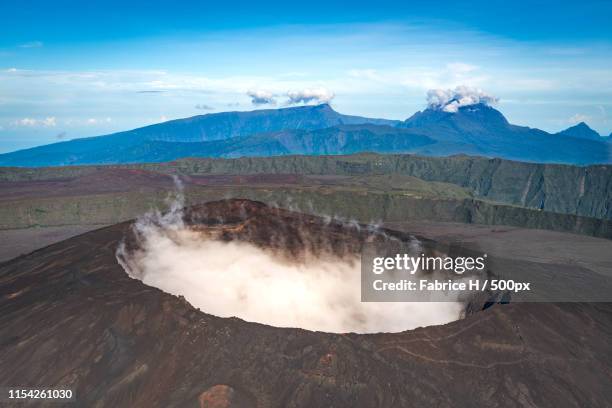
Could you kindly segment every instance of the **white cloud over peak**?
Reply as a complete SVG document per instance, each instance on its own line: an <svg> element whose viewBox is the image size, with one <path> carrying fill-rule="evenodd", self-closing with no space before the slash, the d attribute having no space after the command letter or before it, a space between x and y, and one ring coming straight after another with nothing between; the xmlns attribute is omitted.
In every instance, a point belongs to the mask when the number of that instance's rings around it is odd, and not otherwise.
<svg viewBox="0 0 612 408"><path fill-rule="evenodd" d="M302 103L307 104L312 102L319 103L328 103L335 97L334 93L327 89L322 87L316 88L309 88L301 90L295 91L289 91L287 95L289 99L287 102L288 105L293 105Z"/></svg>
<svg viewBox="0 0 612 408"><path fill-rule="evenodd" d="M581 122L586 122L591 119L591 117L587 115L579 113L576 113L567 120L569 124L577 124Z"/></svg>
<svg viewBox="0 0 612 408"><path fill-rule="evenodd" d="M251 98L251 102L253 105L276 104L276 101L274 97L274 94L268 91L262 90L248 90L247 95Z"/></svg>
<svg viewBox="0 0 612 408"><path fill-rule="evenodd" d="M474 105L480 103L490 105L498 102L498 98L486 93L482 90L465 86L459 86L453 89L430 89L427 93L427 99L428 107L430 108L442 110L448 112L457 112L459 108L466 106Z"/></svg>

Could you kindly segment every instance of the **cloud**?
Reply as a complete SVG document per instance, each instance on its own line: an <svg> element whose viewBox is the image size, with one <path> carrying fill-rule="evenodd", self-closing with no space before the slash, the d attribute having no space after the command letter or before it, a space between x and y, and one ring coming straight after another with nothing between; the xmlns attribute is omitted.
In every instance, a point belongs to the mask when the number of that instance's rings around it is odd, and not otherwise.
<svg viewBox="0 0 612 408"><path fill-rule="evenodd" d="M38 120L30 118L22 118L24 119L20 119L12 123L16 126L31 126L29 127L35 126L38 122Z"/></svg>
<svg viewBox="0 0 612 408"><path fill-rule="evenodd" d="M194 107L199 110L214 110L214 107L204 104L196 104Z"/></svg>
<svg viewBox="0 0 612 408"><path fill-rule="evenodd" d="M298 91L289 91L287 95L289 99L287 102L288 105L298 104L302 103L307 104L311 102L320 103L328 103L335 97L334 93L325 88L311 88Z"/></svg>
<svg viewBox="0 0 612 408"><path fill-rule="evenodd" d="M13 126L32 127L55 127L57 123L55 117L48 117L39 119L31 118L25 117L27 118L20 119L13 122Z"/></svg>
<svg viewBox="0 0 612 408"><path fill-rule="evenodd" d="M470 64L462 62L452 62L444 65L436 66L414 66L400 69L399 77L397 81L403 85L410 88L433 89L450 89L461 86L479 87L489 83L491 79L488 75L481 71L477 65Z"/></svg>
<svg viewBox="0 0 612 408"><path fill-rule="evenodd" d="M39 41L33 41L29 42L19 45L19 48L39 48L44 46L43 42Z"/></svg>
<svg viewBox="0 0 612 408"><path fill-rule="evenodd" d="M576 124L582 122L586 122L592 119L590 116L584 114L576 113L567 120L568 123L572 124Z"/></svg>
<svg viewBox="0 0 612 408"><path fill-rule="evenodd" d="M62 122L63 125L71 127L89 126L93 126L109 124L113 122L113 119L110 117L103 118L82 118L72 119L74 118L64 119Z"/></svg>
<svg viewBox="0 0 612 408"><path fill-rule="evenodd" d="M48 117L42 120L41 121L42 126L49 127L55 127L56 125L56 118L54 117Z"/></svg>
<svg viewBox="0 0 612 408"><path fill-rule="evenodd" d="M262 90L250 90L246 93L251 99L251 103L254 105L275 104L276 100L274 99L274 95L270 92Z"/></svg>
<svg viewBox="0 0 612 408"><path fill-rule="evenodd" d="M455 63L450 63L446 66L448 71L453 74L457 75L472 72L478 69L479 67L475 65L465 63L461 62L453 62Z"/></svg>
<svg viewBox="0 0 612 408"><path fill-rule="evenodd" d="M467 87L468 86L459 86L454 89L430 89L427 93L427 102L429 108L441 110L448 112L457 112L459 108L466 106L474 105L480 103L488 105L496 103L498 98L488 94L479 89Z"/></svg>
<svg viewBox="0 0 612 408"><path fill-rule="evenodd" d="M107 123L111 123L112 121L113 120L109 117L105 117L107 118L99 118L101 119L95 118L90 118L85 121L86 124L89 125L97 125Z"/></svg>
<svg viewBox="0 0 612 408"><path fill-rule="evenodd" d="M353 78L361 79L365 79L373 81L382 81L383 77L376 70L372 69L352 69L348 71L348 75Z"/></svg>

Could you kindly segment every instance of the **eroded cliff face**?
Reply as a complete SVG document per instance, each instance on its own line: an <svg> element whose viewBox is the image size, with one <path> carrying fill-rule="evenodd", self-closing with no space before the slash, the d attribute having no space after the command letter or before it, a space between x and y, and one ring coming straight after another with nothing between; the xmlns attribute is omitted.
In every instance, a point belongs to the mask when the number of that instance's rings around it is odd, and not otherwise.
<svg viewBox="0 0 612 408"><path fill-rule="evenodd" d="M186 159L168 163L140 164L108 167L112 169L142 169L169 174L196 175L246 175L250 174L335 175L355 176L400 174L419 178L427 181L444 182L467 188L477 198L553 212L605 219L612 219L612 165L576 166L532 163L464 156L442 157L426 157L411 155L391 155L359 154L351 156L297 156L227 159ZM0 168L0 182L15 182L57 180L88 176L105 167L99 166L84 166L78 167L21 169L13 168Z"/></svg>
<svg viewBox="0 0 612 408"><path fill-rule="evenodd" d="M612 330L612 309L609 304L519 304L497 305L455 322L398 333L358 334L337 334L271 327L234 318L219 318L196 309L184 300L130 278L115 259L118 244L130 233L131 223L124 223L78 236L0 265L0 283L3 288L0 322L0 362L0 383L62 386L74 389L78 403L84 406L151 407L205 406L212 402L245 407L351 407L474 406L605 407L612 397L608 377L612 362L609 350L609 334ZM289 233L298 216L290 212L277 213L259 204L246 218L240 206L223 201L214 208L201 207L192 221L202 222L220 211L226 221L251 219L248 228L236 229L236 222L229 222L226 239L241 237L268 246L266 230L277 222L288 226ZM327 231L323 219L307 216L298 221L345 242L360 242L359 236L343 228ZM223 232L225 222L203 223Z"/></svg>
<svg viewBox="0 0 612 408"><path fill-rule="evenodd" d="M519 162L506 160L464 156L444 157L425 157L410 155L369 155L308 157L300 156L217 160L209 159L188 159L169 164L152 164L143 166L163 171L170 169L186 174L250 174L254 173L277 174L324 174L357 175L398 173L417 177L425 180L451 183L470 189L478 198L554 212L608 219L612 218L612 165L576 166Z"/></svg>
<svg viewBox="0 0 612 408"><path fill-rule="evenodd" d="M313 189L284 186L224 186L192 187L188 186L186 190L187 202L192 205L216 200L221 197L250 199L314 214L326 214L345 219L354 219L361 222L437 221L492 225L504 225L574 233L606 238L612 238L612 221L507 205L472 198L436 198L398 192L358 192L333 189ZM172 188L169 184L167 190L122 192L51 198L31 198L17 202L8 202L0 205L0 228L6 229L74 225L106 225L120 222L134 218L152 208L164 208L167 195Z"/></svg>
<svg viewBox="0 0 612 408"><path fill-rule="evenodd" d="M362 222L424 220L502 225L570 232L609 238L612 221L606 217L611 207L610 168L605 166L589 167L553 166L459 157L441 159L401 156L356 155L352 156L300 157L223 160L185 160L174 163L144 165L140 167L75 167L40 169L0 169L0 186L4 194L0 199L0 229L80 225L107 225L131 219L153 207L163 206L166 195L174 189L173 176L178 174L185 185L188 202L193 205L225 197L249 198L306 212L332 215L348 219L353 218ZM597 214L588 217L579 213Z"/></svg>

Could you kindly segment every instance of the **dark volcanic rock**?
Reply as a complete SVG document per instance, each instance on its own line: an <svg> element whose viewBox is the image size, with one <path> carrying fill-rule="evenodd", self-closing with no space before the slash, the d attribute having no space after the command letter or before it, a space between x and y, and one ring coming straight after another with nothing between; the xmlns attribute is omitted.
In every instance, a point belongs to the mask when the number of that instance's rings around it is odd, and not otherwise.
<svg viewBox="0 0 612 408"><path fill-rule="evenodd" d="M0 384L15 386L61 386L74 389L79 407L197 407L209 402L231 406L288 407L606 407L612 399L610 338L612 331L612 304L519 304L497 305L450 324L391 334L334 334L266 326L232 318L218 318L193 308L188 302L129 278L114 258L117 245L130 230L128 222L78 236L0 265L0 368ZM234 201L217 203L189 211L185 217L207 228L227 229L228 239L255 238L259 229L281 216L285 225L312 225L312 231L329 232L337 227L315 217L304 217L252 203ZM338 237L351 242L363 242L355 229L337 229ZM211 222L217 212L224 215L222 223Z"/></svg>
<svg viewBox="0 0 612 408"><path fill-rule="evenodd" d="M401 232L363 228L356 224L348 224L333 220L325 220L320 217L294 212L279 208L269 207L262 202L238 199L216 201L190 207L186 210L183 218L185 223L225 241L237 240L253 243L262 248L268 248L293 257L308 254L318 255L331 254L340 258L352 254L359 253L365 242L379 242L390 239L408 240L409 235Z"/></svg>
<svg viewBox="0 0 612 408"><path fill-rule="evenodd" d="M200 408L251 408L255 406L248 398L242 395L234 389L226 385L216 385L201 394L199 398Z"/></svg>

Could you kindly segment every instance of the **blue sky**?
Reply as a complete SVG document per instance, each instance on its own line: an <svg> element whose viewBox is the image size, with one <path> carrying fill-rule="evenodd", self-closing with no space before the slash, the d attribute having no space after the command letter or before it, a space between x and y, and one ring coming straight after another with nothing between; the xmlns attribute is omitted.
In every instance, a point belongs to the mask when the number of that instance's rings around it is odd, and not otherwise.
<svg viewBox="0 0 612 408"><path fill-rule="evenodd" d="M403 119L426 107L425 95L429 89L447 89L462 85L481 89L499 99L498 107L512 122L555 132L583 120L605 136L612 130L612 2L472 2L357 2L335 3L331 1L287 2L185 2L173 1L122 2L24 1L0 3L0 152L86 136L104 134L166 120L213 112L287 106L291 95L318 97L311 102L327 100L341 113ZM264 96L256 102L271 101L275 104L253 104L253 95Z"/></svg>

